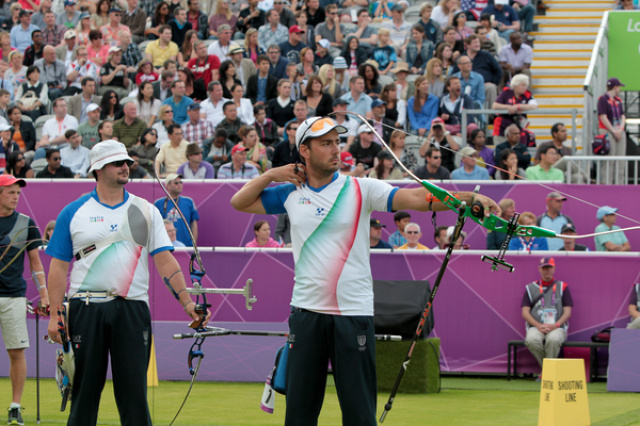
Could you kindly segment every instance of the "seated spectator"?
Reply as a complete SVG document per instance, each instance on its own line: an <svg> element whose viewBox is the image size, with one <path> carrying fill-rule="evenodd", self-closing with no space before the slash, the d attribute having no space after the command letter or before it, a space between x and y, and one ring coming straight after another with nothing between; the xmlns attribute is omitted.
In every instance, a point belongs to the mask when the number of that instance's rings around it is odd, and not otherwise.
<svg viewBox="0 0 640 426"><path fill-rule="evenodd" d="M372 98L365 93L365 87L364 78L358 75L357 75L350 78L349 83L350 87L350 91L344 94L341 99L348 101L347 110L349 111L357 113L366 117L367 112L371 110ZM437 98L436 101L436 110L437 108ZM295 112L295 105L294 107L294 114Z"/></svg>
<svg viewBox="0 0 640 426"><path fill-rule="evenodd" d="M264 105L258 105L254 107L255 119L253 125L258 133L259 138L268 149L273 149L275 145L279 140L277 125L274 121L267 117L266 109Z"/></svg>
<svg viewBox="0 0 640 426"><path fill-rule="evenodd" d="M73 129L65 131L65 137L69 145L60 150L61 162L62 166L68 167L74 175L74 178L86 178L90 164L89 155L90 150L88 148L81 146L81 139L78 131Z"/></svg>
<svg viewBox="0 0 640 426"><path fill-rule="evenodd" d="M217 130L213 139L209 144L205 140L204 151L205 160L213 165L216 175L221 165L231 161L231 151L234 145L230 140L228 140L226 129Z"/></svg>
<svg viewBox="0 0 640 426"><path fill-rule="evenodd" d="M326 19L315 25L315 39L316 43L325 38L331 45L327 48L331 50L332 57L334 55L338 55L342 49L343 45L343 38L345 33L345 29L344 25L340 23L340 19L338 13L338 6L334 4L330 4L325 7Z"/></svg>
<svg viewBox="0 0 640 426"><path fill-rule="evenodd" d="M70 178L74 178L74 173L67 167L61 165L61 157L59 149L55 148L50 148L46 150L46 160L48 165L43 169L36 174L35 178L47 178L51 179Z"/></svg>
<svg viewBox="0 0 640 426"><path fill-rule="evenodd" d="M332 112L332 100L331 96L324 92L322 83L320 79L316 74L309 77L304 97L301 99L306 102L308 111L308 116L312 117L315 116L325 116Z"/></svg>
<svg viewBox="0 0 640 426"><path fill-rule="evenodd" d="M284 140L280 142L275 146L272 161L273 168L286 165L287 164L292 164L300 162L300 156L295 143L295 135L299 125L296 121L290 121L286 126L286 132L289 136L288 140Z"/></svg>
<svg viewBox="0 0 640 426"><path fill-rule="evenodd" d="M253 125L255 121L255 116L254 109L258 107L264 106L264 104L255 106L251 103L250 99L244 98L244 91L243 86L239 83L235 83L231 88L231 100L236 106L238 112L238 116L245 124Z"/></svg>
<svg viewBox="0 0 640 426"><path fill-rule="evenodd" d="M382 149L381 145L373 142L374 136L372 130L367 125L363 124L358 128L358 137L354 143L349 147L348 151L353 157L356 164L364 164L365 169L372 170L374 166L374 161Z"/></svg>
<svg viewBox="0 0 640 426"><path fill-rule="evenodd" d="M640 284L635 284L631 292L631 295L628 310L630 316L631 322L627 325L626 329L640 329ZM632 4L631 0L623 0L624 4L630 3Z"/></svg>
<svg viewBox="0 0 640 426"><path fill-rule="evenodd" d="M171 173L165 177L164 182L168 192L172 200L167 197L163 197L155 200L154 204L163 218L171 220L176 228L176 238L186 246L191 247L198 238L198 226L199 214L196 208L194 201L189 197L182 196L183 188L182 176ZM174 202L178 207L183 214L178 214ZM177 131L180 131L180 127L176 125ZM193 239L191 237L192 233Z"/></svg>
<svg viewBox="0 0 640 426"><path fill-rule="evenodd" d="M316 43L316 49L314 57L314 63L317 67L321 67L327 64L333 64L333 57L329 54L330 42L326 39L322 39Z"/></svg>
<svg viewBox="0 0 640 426"><path fill-rule="evenodd" d="M420 250L429 250L429 248L419 243L419 240L422 236L421 228L419 224L415 223L408 223L404 228L403 234L407 240L407 243L401 246L397 247L398 250L409 250L413 251Z"/></svg>
<svg viewBox="0 0 640 426"><path fill-rule="evenodd" d="M445 130L444 122L439 116L433 119L430 131L422 145L419 152L421 156L426 155L426 151L432 146L441 149L442 165L451 172L456 168L454 161L455 152L459 151L459 146L451 134Z"/></svg>
<svg viewBox="0 0 640 426"><path fill-rule="evenodd" d="M188 160L178 168L177 173L185 179L214 179L214 170L212 165L207 162L203 161L203 149L195 143L188 143L186 151L186 156Z"/></svg>
<svg viewBox="0 0 640 426"><path fill-rule="evenodd" d="M169 138L168 131L169 125L176 124L173 118L173 108L168 105L162 105L159 110L158 121L151 127L156 130L157 136L157 140L156 147L158 148L163 145L169 142Z"/></svg>
<svg viewBox="0 0 640 426"><path fill-rule="evenodd" d="M227 101L223 106L223 113L225 118L216 126L216 131L220 129L225 129L228 135L228 137L233 143L237 143L240 141L240 137L238 135L238 131L246 124L238 118L237 111L237 107L233 101Z"/></svg>
<svg viewBox="0 0 640 426"><path fill-rule="evenodd" d="M449 226L437 226L434 231L434 241L437 245L431 249L433 250L445 250L448 243L448 239L447 235Z"/></svg>
<svg viewBox="0 0 640 426"><path fill-rule="evenodd" d="M120 103L120 99L118 95L115 91L111 90L107 90L102 97L100 104L101 111L100 112L100 119L102 120L113 121L121 119L124 115L123 107Z"/></svg>
<svg viewBox="0 0 640 426"><path fill-rule="evenodd" d="M385 141L389 140L395 122L386 118L385 116L386 110L386 103L381 99L376 99L372 101L371 108L371 113L367 116L370 118L370 122L376 131ZM382 145L382 141L377 136L373 139L375 143Z"/></svg>
<svg viewBox="0 0 640 426"><path fill-rule="evenodd" d="M66 66L64 62L57 59L55 48L52 46L45 46L43 56L43 58L39 59L34 62L34 66L38 67L40 74L40 81L47 85L49 99L53 100L61 96L62 92L66 89L67 83Z"/></svg>
<svg viewBox="0 0 640 426"><path fill-rule="evenodd" d="M487 250L500 250L502 247L502 245L506 239L507 234L503 232L491 231L487 231ZM506 221L510 221L516 212L515 207L515 201L509 198L503 198L498 204L501 210L500 218Z"/></svg>
<svg viewBox="0 0 640 426"><path fill-rule="evenodd" d="M102 33L105 44L113 47L118 45L118 33L122 31L126 32L130 34L131 32L129 27L121 24L122 16L122 11L119 7L115 6L110 9L108 14L109 22L101 27L100 29Z"/></svg>
<svg viewBox="0 0 640 426"><path fill-rule="evenodd" d="M22 8L18 14L18 19L19 23L14 21L16 25L13 25L10 31L11 48L12 47L24 53L28 46L29 48L29 36L36 30L40 29L31 23L31 12Z"/></svg>
<svg viewBox="0 0 640 426"><path fill-rule="evenodd" d="M238 132L242 145L245 147L247 160L247 164L250 164L256 167L261 174L265 172L269 167L269 161L267 157L267 151L265 146L261 143L256 130L254 126L244 125Z"/></svg>
<svg viewBox="0 0 640 426"><path fill-rule="evenodd" d="M345 133L339 134L340 140L340 146L342 151L348 150L348 149L352 144L356 137L360 121L356 118L346 113L348 102L342 98L338 98L333 101L333 112L335 113L334 118L337 123L349 131Z"/></svg>
<svg viewBox="0 0 640 426"><path fill-rule="evenodd" d="M213 81L208 84L207 89L210 97L200 104L201 108L201 118L205 119L215 127L224 119L223 105L230 100L224 98L222 86L219 81Z"/></svg>
<svg viewBox="0 0 640 426"><path fill-rule="evenodd" d="M492 22L491 15L487 14L481 14L479 22L476 28L475 32L482 41L482 50L485 50L491 53L492 55L497 56L500 48L507 44L507 40L503 38L498 34L497 30L492 27Z"/></svg>
<svg viewBox="0 0 640 426"><path fill-rule="evenodd" d="M443 64L442 60L435 57L431 59L427 63L425 76L428 82L429 92L430 93L439 98L444 92L444 85L445 75L443 71ZM414 89L415 92L415 86Z"/></svg>
<svg viewBox="0 0 640 426"><path fill-rule="evenodd" d="M555 147L553 146L546 146L541 152L541 162L537 165L528 167L526 170L526 177L530 180L542 180L559 181L564 182L564 175L562 171L552 166L558 161L559 156Z"/></svg>
<svg viewBox="0 0 640 426"><path fill-rule="evenodd" d="M451 57L446 53L446 62L443 59L443 63L447 62L451 65L453 65L457 59L464 51L464 44L463 40L459 38L458 32L456 30L453 26L443 27L443 42L442 44L449 47L451 51ZM447 69L448 75L451 70Z"/></svg>
<svg viewBox="0 0 640 426"><path fill-rule="evenodd" d="M536 163L540 161L540 157L541 149L547 146L553 145L556 149L558 153L560 158L567 155L572 155L571 149L563 145L567 138L567 129L565 125L561 123L555 123L551 129L551 134L553 139L551 141L542 143L538 145L534 159Z"/></svg>
<svg viewBox="0 0 640 426"><path fill-rule="evenodd" d="M14 90L11 95L14 100L17 99L15 96L19 87L26 79L26 75L27 67L23 63L23 54L16 50L12 50L8 57L9 61L9 66L4 75L4 80L10 83Z"/></svg>
<svg viewBox="0 0 640 426"><path fill-rule="evenodd" d="M8 174L13 176L19 179L34 178L34 172L31 168L26 162L25 157L23 153L17 150L15 150L8 156L5 171L4 169L4 174Z"/></svg>
<svg viewBox="0 0 640 426"><path fill-rule="evenodd" d="M238 16L232 12L229 2L216 2L216 8L214 13L211 13L208 23L208 36L203 39L211 38L209 36L218 37L218 30L220 26L225 24L229 26L230 30L234 33L237 31L236 24Z"/></svg>
<svg viewBox="0 0 640 426"><path fill-rule="evenodd" d="M32 122L22 119L22 115L18 105L7 108L8 124L13 127L13 132L11 139L18 144L20 152L31 156L35 151L36 139L36 133L35 128Z"/></svg>
<svg viewBox="0 0 640 426"><path fill-rule="evenodd" d="M237 26L238 30L248 36L248 31L251 29L257 29L266 23L266 13L258 7L259 0L249 0L249 7L243 8L238 15Z"/></svg>
<svg viewBox="0 0 640 426"><path fill-rule="evenodd" d="M433 8L432 13L432 18L435 22L439 24L442 29L453 24L453 17L458 10L460 10L460 6L457 1L451 0L440 0L437 5Z"/></svg>
<svg viewBox="0 0 640 426"><path fill-rule="evenodd" d="M176 60L179 49L177 45L172 41L172 31L170 25L161 25L158 30L160 35L158 39L147 44L145 51L145 58L151 61L156 68L162 67L165 61L170 60Z"/></svg>
<svg viewBox="0 0 640 426"><path fill-rule="evenodd" d="M464 244L464 240L466 239L467 235L466 231L461 231L461 232L456 241L453 248L456 250L463 250L461 249L467 250L470 248L468 244ZM447 249L451 244L451 242L455 228L454 226L447 227L445 237L446 243L443 247L443 249Z"/></svg>
<svg viewBox="0 0 640 426"><path fill-rule="evenodd" d="M440 44L443 39L443 35L442 30L440 24L433 20L431 17L433 10L433 5L429 3L424 3L420 9L420 20L416 23L423 27L424 31L425 38L433 43L434 46Z"/></svg>
<svg viewBox="0 0 640 426"><path fill-rule="evenodd" d="M336 72L333 63L334 59L332 57L332 62L321 66L318 75L323 85L323 91L334 99L341 97L344 93L342 85L336 78Z"/></svg>
<svg viewBox="0 0 640 426"><path fill-rule="evenodd" d="M461 93L461 87L460 78L453 76L449 76L445 81L445 86L446 94L440 99L438 115L444 120L446 129L453 135L459 136L462 131L466 131L468 135L472 131L478 128L474 121L475 117L471 114L468 114L468 123L466 129L461 129L462 115L462 109L474 109L473 101L469 95Z"/></svg>
<svg viewBox="0 0 640 426"><path fill-rule="evenodd" d="M288 28L288 40L279 44L279 58L284 59L289 63L293 63L297 64L300 63L300 55L303 48L308 47L306 43L303 42L304 32L298 25L294 25ZM271 65L275 67L276 63Z"/></svg>
<svg viewBox="0 0 640 426"><path fill-rule="evenodd" d="M137 108L133 102L128 102L123 106L124 117L115 121L113 125L113 138L123 143L127 148L131 148L138 142L141 135L147 128L147 123L137 117Z"/></svg>
<svg viewBox="0 0 640 426"><path fill-rule="evenodd" d="M214 128L210 122L201 118L200 105L196 103L194 103L189 106L188 111L189 121L181 126L186 140L191 143L194 143L201 148L206 140L214 137L215 132ZM185 173L178 173L183 175Z"/></svg>
<svg viewBox="0 0 640 426"><path fill-rule="evenodd" d="M171 18L170 10L169 9L169 5L164 2L159 2L155 7L153 13L150 13L149 16L153 15L150 28L146 28L144 33L147 38L151 40L155 40L159 38L161 34L160 28L163 26L168 25ZM100 3L103 1L108 1L106 0L101 0Z"/></svg>
<svg viewBox="0 0 640 426"><path fill-rule="evenodd" d="M244 48L241 47L237 44L233 43L230 48L229 53L229 57L236 69L236 75L245 89L248 84L248 79L257 72L255 65L251 60L243 57ZM288 62L285 60L284 68L286 78L286 69Z"/></svg>
<svg viewBox="0 0 640 426"><path fill-rule="evenodd" d="M254 232L255 238L244 246L250 248L280 248L283 246L274 240L271 236L271 231L270 226L268 222L264 220L260 220L254 224Z"/></svg>
<svg viewBox="0 0 640 426"><path fill-rule="evenodd" d="M290 4L289 3L285 4L283 0L274 0L273 5L273 9L277 11L280 15L280 23L286 27L289 28L296 24L296 19L293 11L289 8Z"/></svg>
<svg viewBox="0 0 640 426"><path fill-rule="evenodd" d="M147 127L150 127L156 122L161 104L160 100L155 98L153 84L148 81L140 83L138 94L133 102L136 108L138 117L147 124Z"/></svg>
<svg viewBox="0 0 640 426"><path fill-rule="evenodd" d="M224 62L230 59L228 56L230 51L231 43L232 32L229 26L223 23L218 29L218 39L209 45L207 49L208 54L216 56L219 59L220 63Z"/></svg>
<svg viewBox="0 0 640 426"><path fill-rule="evenodd" d="M259 46L258 41L258 29L252 28L246 32L244 44L245 51L242 56L251 60L257 65L257 60L258 56L266 54L264 47Z"/></svg>
<svg viewBox="0 0 640 426"><path fill-rule="evenodd" d="M509 37L510 43L500 49L499 56L499 63L503 70L503 78L507 81L517 74L524 74L531 78L530 66L533 59L533 49L528 45L523 43L523 35L519 32L513 32Z"/></svg>
<svg viewBox="0 0 640 426"><path fill-rule="evenodd" d="M149 128L145 130L140 138L140 142L132 147L129 151L134 153L137 156L138 162L150 175L155 176L155 159L159 150L156 146L157 140L157 131L153 128Z"/></svg>
<svg viewBox="0 0 640 426"><path fill-rule="evenodd" d="M560 251L591 251L586 245L577 244L575 239L571 238L563 238L563 246L558 249ZM572 236L578 235L577 234L575 227L572 223L567 223L561 227L561 235Z"/></svg>
<svg viewBox="0 0 640 426"><path fill-rule="evenodd" d="M98 126L99 142L112 139L113 131L113 122L111 121L102 121Z"/></svg>
<svg viewBox="0 0 640 426"><path fill-rule="evenodd" d="M177 239L177 232L175 227L173 223L170 219L163 219L163 222L165 226L165 229L174 247L179 248L186 247L186 245Z"/></svg>
<svg viewBox="0 0 640 426"><path fill-rule="evenodd" d="M360 40L354 35L349 35L345 44L345 48L342 50L341 55L346 61L347 65L347 71L348 75L352 76L356 75L357 71L367 60L368 54L364 47L360 46Z"/></svg>
<svg viewBox="0 0 640 426"><path fill-rule="evenodd" d="M518 160L518 167L524 169L528 167L531 161L531 156L526 147L521 142L521 133L519 128L516 124L511 124L505 129L504 134L506 137L506 141L501 143L496 146L495 151L496 159L500 159L502 150L509 148L516 153ZM495 129L495 122L494 124L494 131ZM494 135L494 142L496 140Z"/></svg>
<svg viewBox="0 0 640 426"><path fill-rule="evenodd" d="M48 92L46 84L40 81L40 71L37 67L32 65L27 69L26 76L27 78L25 82L19 85L16 95L16 104L24 114L29 116L33 122L42 115L46 114L46 107L49 102Z"/></svg>
<svg viewBox="0 0 640 426"><path fill-rule="evenodd" d="M614 233L602 235L598 235L594 237L595 243L596 251L609 251L614 252L625 251L631 251L630 244L624 232L620 231ZM619 226L615 225L617 217L616 213L619 209L608 206L603 206L598 209L597 214L597 218L600 223L595 229L595 233L617 230L621 229Z"/></svg>
<svg viewBox="0 0 640 426"><path fill-rule="evenodd" d="M364 79L365 85L365 93L373 98L379 96L382 91L382 87L379 81L380 74L377 68L371 63L367 62L359 67L358 71L358 75Z"/></svg>
<svg viewBox="0 0 640 426"><path fill-rule="evenodd" d="M69 86L63 94L66 96L72 96L81 92L82 92L82 81L86 78L91 78L94 82L94 93L95 91L95 81L98 77L98 68L94 63L88 60L88 55L86 46L78 46L75 50L75 52L77 59L69 64L66 70L67 78L69 82Z"/></svg>
<svg viewBox="0 0 640 426"><path fill-rule="evenodd" d="M156 158L156 165L160 170L160 176L164 178L171 174L175 174L179 166L187 161L186 152L188 142L184 140L182 128L177 124L171 124L168 128L169 142L161 146Z"/></svg>
<svg viewBox="0 0 640 426"><path fill-rule="evenodd" d="M487 14L493 16L492 23L492 27L496 28L500 36L508 41L510 34L521 29L518 13L509 5L509 0L495 0L494 4L490 4L482 11L482 15Z"/></svg>
<svg viewBox="0 0 640 426"><path fill-rule="evenodd" d="M265 54L258 57L258 73L249 78L246 97L249 98L254 105L261 104L265 104L270 99L277 97L277 79L269 74L268 75L270 63L268 58Z"/></svg>
<svg viewBox="0 0 640 426"><path fill-rule="evenodd" d="M387 227L381 223L379 219L370 218L370 233L369 237L370 241L370 249L393 249L392 245L382 239L382 228Z"/></svg>
<svg viewBox="0 0 640 426"><path fill-rule="evenodd" d="M267 116L271 118L276 124L278 128L278 134L281 135L284 133L284 127L287 122L294 118L293 107L294 101L290 98L291 90L291 84L289 80L281 79L278 83L277 89L278 93L278 97L268 101L266 106L267 110Z"/></svg>
<svg viewBox="0 0 640 426"><path fill-rule="evenodd" d="M464 41L468 36L474 33L473 29L467 25L467 16L465 11L459 11L454 15L452 25L455 30L455 36L456 40L460 41Z"/></svg>
<svg viewBox="0 0 640 426"><path fill-rule="evenodd" d="M103 36L99 29L94 29L89 32L89 37L90 43L87 45L88 59L99 67L105 64L108 60L109 51L111 46L103 43Z"/></svg>
<svg viewBox="0 0 640 426"><path fill-rule="evenodd" d="M145 59L139 63L136 74L135 78L135 82L138 87L141 83L146 82L152 83L159 80L160 76L153 67L151 61Z"/></svg>
<svg viewBox="0 0 640 426"><path fill-rule="evenodd" d="M423 26L418 23L411 28L411 38L406 49L406 58L412 74L417 74L421 75L425 74L427 62L433 57L434 51L434 44L429 40L425 38L425 30Z"/></svg>
<svg viewBox="0 0 640 426"><path fill-rule="evenodd" d="M387 29L381 28L378 32L379 41L377 46L372 51L370 57L377 62L380 74L387 75L397 61L396 51L390 43L390 31Z"/></svg>
<svg viewBox="0 0 640 426"><path fill-rule="evenodd" d="M127 66L121 63L122 59L122 52L120 46L110 47L107 62L101 67L100 72L101 86L99 93L103 96L108 90L112 90L116 92L121 99L128 96L130 91L129 89L130 81L127 74Z"/></svg>
<svg viewBox="0 0 640 426"><path fill-rule="evenodd" d="M477 164L481 167L485 167L489 173L490 177L494 175L496 171L495 167L495 155L494 150L486 146L486 142L484 130L480 129L476 129L471 132L468 144L475 149L479 157Z"/></svg>
<svg viewBox="0 0 640 426"><path fill-rule="evenodd" d="M6 164L6 158L10 157L13 152L20 152L19 146L12 139L12 127L5 122L0 124L0 157L3 161L0 164L0 173L3 172Z"/></svg>
<svg viewBox="0 0 640 426"><path fill-rule="evenodd" d="M472 71L472 61L467 55L462 55L457 59L456 63L460 71L452 75L459 78L460 78L461 88L461 92L470 96L474 103L475 109L480 109L484 108L485 98L484 79L481 74Z"/></svg>
<svg viewBox="0 0 640 426"><path fill-rule="evenodd" d="M127 7L122 19L122 24L130 28L131 36L136 44L144 41L145 37L144 38L145 33L147 16L144 10L138 7L139 5L138 0L127 0Z"/></svg>
<svg viewBox="0 0 640 426"><path fill-rule="evenodd" d="M442 152L437 148L431 147L426 150L425 157L426 162L425 165L421 166L414 170L414 174L420 179L431 180L443 180L450 179L450 174L449 170L441 165L442 159Z"/></svg>
<svg viewBox="0 0 640 426"><path fill-rule="evenodd" d="M462 167L456 169L451 172L451 180L489 180L490 178L486 168L481 167L476 164L478 155L474 148L467 145L466 147L462 148L460 152L462 156Z"/></svg>
<svg viewBox="0 0 640 426"><path fill-rule="evenodd" d="M411 24L404 20L404 16L405 6L398 3L391 6L392 19L383 22L381 26L382 29L388 29L390 32L390 38L391 44L396 50L397 54L402 54L406 49L408 43L411 38L411 34L412 28Z"/></svg>
<svg viewBox="0 0 640 426"><path fill-rule="evenodd" d="M122 51L122 59L121 63L127 66L127 73L129 73L130 81L137 71L138 65L145 59L137 44L131 42L131 33L124 31L120 31L118 34L119 46Z"/></svg>
<svg viewBox="0 0 640 426"><path fill-rule="evenodd" d="M531 93L528 89L529 81L529 77L523 74L518 74L511 79L510 88L505 88L496 99L493 104L492 109L508 110L506 114L499 114L494 121L493 130L493 139L495 146L505 141L504 131L511 124L518 124L521 129L527 118L526 111L530 111L538 108L538 104Z"/></svg>
<svg viewBox="0 0 640 426"><path fill-rule="evenodd" d="M389 138L389 147L391 152L395 154L395 155L405 167L411 170L414 169L417 164L417 159L413 151L405 145L406 141L406 134L399 130L394 130ZM394 163L398 168L400 166L394 159ZM407 173L403 172L403 177L406 177Z"/></svg>
<svg viewBox="0 0 640 426"><path fill-rule="evenodd" d="M171 87L175 79L175 75L172 71L164 69L160 75L160 81L155 81L152 85L154 89L154 97L162 102L171 96L172 96L172 91Z"/></svg>
<svg viewBox="0 0 640 426"><path fill-rule="evenodd" d="M168 105L172 108L175 122L181 125L187 122L189 119L187 112L189 106L194 103L193 99L185 95L185 82L177 80L172 83L172 96L168 97L163 103L164 105Z"/></svg>
<svg viewBox="0 0 640 426"><path fill-rule="evenodd" d="M377 164L369 174L369 178L375 179L386 180L400 180L404 177L402 172L399 168L395 166L395 161L392 155L388 151L384 150L378 153L377 157L378 161Z"/></svg>
<svg viewBox="0 0 640 426"><path fill-rule="evenodd" d="M519 166L517 153L509 148L501 149L500 155L497 161L498 163L495 175L495 180L517 180L524 179L526 172L524 169Z"/></svg>
<svg viewBox="0 0 640 426"><path fill-rule="evenodd" d="M389 243L395 248L399 247L407 242L403 232L407 224L411 223L411 216L408 212L400 210L394 214L394 220L397 230L392 233L389 238Z"/></svg>
<svg viewBox="0 0 640 426"><path fill-rule="evenodd" d="M39 147L36 152L34 159L44 158L46 153L46 149L56 147L60 148L68 144L64 134L68 130L77 130L78 126L78 122L75 117L67 114L67 108L65 99L58 98L53 103L54 116L44 123L42 137L40 141Z"/></svg>
<svg viewBox="0 0 640 426"><path fill-rule="evenodd" d="M247 157L245 152L246 148L241 144L236 144L231 151L231 162L222 164L218 170L217 177L219 179L252 179L259 176L259 173L257 168L251 164L246 164Z"/></svg>
<svg viewBox="0 0 640 426"><path fill-rule="evenodd" d="M548 250L548 243L546 237L514 236L510 240L508 249L513 250L530 252L533 251L544 251ZM518 219L518 224L524 226L533 226L536 222L536 216L531 212L527 211L522 213L521 213Z"/></svg>
<svg viewBox="0 0 640 426"><path fill-rule="evenodd" d="M366 173L365 166L361 163L356 166L353 157L349 152L343 151L340 155L339 169L338 174L348 176L359 177L361 178L366 177Z"/></svg>
<svg viewBox="0 0 640 426"><path fill-rule="evenodd" d="M192 23L187 21L187 14L186 10L181 7L178 7L173 10L174 19L170 20L168 25L171 27L172 32L172 36L171 41L178 46L183 46L187 32L193 30Z"/></svg>
<svg viewBox="0 0 640 426"><path fill-rule="evenodd" d="M77 60L76 47L78 46L76 34L75 30L71 29L65 31L64 34L63 43L55 48L56 53L56 57L64 63L67 68L71 62Z"/></svg>
<svg viewBox="0 0 640 426"><path fill-rule="evenodd" d="M438 107L439 101L437 97L429 93L429 83L426 77L420 76L415 81L416 92L415 96L411 97L408 102L408 113L411 126L411 133L420 136L424 136L432 126L432 120L438 116Z"/></svg>
<svg viewBox="0 0 640 426"><path fill-rule="evenodd" d="M258 43L260 46L267 47L274 45L278 45L287 41L289 33L289 29L280 23L280 14L276 9L271 9L267 14L267 23L266 23L258 28Z"/></svg>

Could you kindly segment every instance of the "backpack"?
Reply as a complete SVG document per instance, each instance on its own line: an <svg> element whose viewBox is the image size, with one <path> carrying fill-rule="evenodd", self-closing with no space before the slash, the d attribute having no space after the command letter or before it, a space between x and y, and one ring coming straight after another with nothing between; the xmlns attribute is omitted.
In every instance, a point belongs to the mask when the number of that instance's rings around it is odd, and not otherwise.
<svg viewBox="0 0 640 426"><path fill-rule="evenodd" d="M608 133L596 136L592 144L593 155L608 155L610 151L610 144L609 137Z"/></svg>

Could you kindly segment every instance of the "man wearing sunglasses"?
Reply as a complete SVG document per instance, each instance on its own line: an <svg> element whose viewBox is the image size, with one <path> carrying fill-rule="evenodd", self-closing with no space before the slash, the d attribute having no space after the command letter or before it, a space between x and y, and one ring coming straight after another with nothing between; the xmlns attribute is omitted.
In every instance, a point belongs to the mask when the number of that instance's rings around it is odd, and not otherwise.
<svg viewBox="0 0 640 426"><path fill-rule="evenodd" d="M376 376L373 316L373 287L369 257L369 243L370 219L372 211L393 211L406 209L423 211L448 209L441 202L429 203L429 192L422 188L396 188L381 180L356 178L338 174L340 163L340 134L348 132L346 128L337 124L332 118L312 117L301 123L296 133L296 142L303 164L292 164L271 169L244 185L231 199L232 206L239 211L255 214L288 214L291 226L291 238L296 270L289 322L290 329L286 384L286 424L317 425L325 392L328 361L331 365L342 412L342 424L376 426ZM466 191L457 195L468 204L473 200L481 202L487 215L491 212L501 213L495 201ZM281 185L271 186L271 182L288 182Z"/></svg>
<svg viewBox="0 0 640 426"><path fill-rule="evenodd" d="M54 179L60 179L64 178L69 179L74 179L74 173L68 167L62 166L60 150L56 148L51 148L46 151L46 156L47 166L36 174L35 178Z"/></svg>
<svg viewBox="0 0 640 426"><path fill-rule="evenodd" d="M185 289L185 281L177 262L171 253L173 246L167 234L160 214L152 204L127 192L123 187L129 180L129 164L133 163L122 143L112 140L98 143L91 151L89 172L97 180L95 189L65 207L57 218L55 231L46 251L52 258L49 270L49 289L53 306L63 306L70 264L74 259L68 292L68 321L65 325L67 334L74 345L76 371L73 386L69 425L95 425L109 359L111 360L115 396L121 418L131 425L152 425L147 402L147 369L150 353L151 325L148 294L149 286L148 257L152 257L160 276L166 280L190 319L196 320L200 317L194 312L195 304ZM52 315L48 327L49 337L58 343L62 343L59 331L59 315Z"/></svg>
<svg viewBox="0 0 640 426"><path fill-rule="evenodd" d="M280 17L280 23L287 28L291 28L292 26L297 24L296 20L295 15L289 8L284 8L284 0L274 0L273 5L273 9L279 13Z"/></svg>

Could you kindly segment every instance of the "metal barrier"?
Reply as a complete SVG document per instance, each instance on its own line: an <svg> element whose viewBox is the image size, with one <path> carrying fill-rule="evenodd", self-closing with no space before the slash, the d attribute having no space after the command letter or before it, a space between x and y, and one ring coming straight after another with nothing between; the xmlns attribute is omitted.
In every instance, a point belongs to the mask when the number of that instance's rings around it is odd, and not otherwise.
<svg viewBox="0 0 640 426"><path fill-rule="evenodd" d="M597 101L606 91L608 75L608 19L610 11L606 11L603 17L592 53L592 55L584 84L583 136L582 141L584 153L591 153L590 141L593 141L598 131Z"/></svg>
<svg viewBox="0 0 640 426"><path fill-rule="evenodd" d="M565 172L565 183L594 184L608 184L625 185L630 184L637 185L639 182L639 176L640 156L563 156L554 166ZM621 166L624 173L618 173Z"/></svg>
<svg viewBox="0 0 640 426"><path fill-rule="evenodd" d="M560 108L546 109L538 109L530 111L527 111L527 114L544 115L571 114L571 124L572 154L576 154L577 149L576 145L577 141L577 115L583 111L576 108ZM492 114L496 115L501 114L505 114L505 110L485 109L463 109L461 112L461 124L462 142L463 146L467 145L467 139L466 130L468 122L468 114L477 115ZM582 137L584 147L584 131ZM582 152L590 152L590 150ZM486 123L489 120L485 120Z"/></svg>

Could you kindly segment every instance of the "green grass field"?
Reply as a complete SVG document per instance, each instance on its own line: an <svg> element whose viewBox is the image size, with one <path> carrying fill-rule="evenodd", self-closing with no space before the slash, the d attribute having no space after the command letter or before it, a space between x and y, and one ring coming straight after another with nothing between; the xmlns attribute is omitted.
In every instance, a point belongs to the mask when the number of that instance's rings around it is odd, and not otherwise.
<svg viewBox="0 0 640 426"><path fill-rule="evenodd" d="M540 383L525 379L508 381L502 378L483 378L447 377L442 379L442 391L438 394L421 395L409 394L399 394L384 424L392 426L419 425L537 425ZM190 396L175 425L224 425L235 426L282 425L284 421L284 397L278 395L274 414L265 414L259 407L263 384L249 383L196 382ZM605 383L588 384L590 413L592 424L604 426L640 425L640 395L628 393L607 393ZM155 425L168 425L179 407L189 386L189 382L171 382L161 381L158 387L149 388L149 400L152 417ZM65 424L69 408L63 413L59 411L61 400L54 380L41 380L41 425ZM99 425L116 425L120 423L112 392L111 382L107 382L100 409ZM328 385L320 425L340 425L340 412L334 386ZM23 400L25 424L36 424L36 380L28 379ZM3 378L0 382L0 398L7 406L11 396L9 379ZM389 394L380 394L378 398L378 410L380 414ZM0 419L1 425L5 417Z"/></svg>

